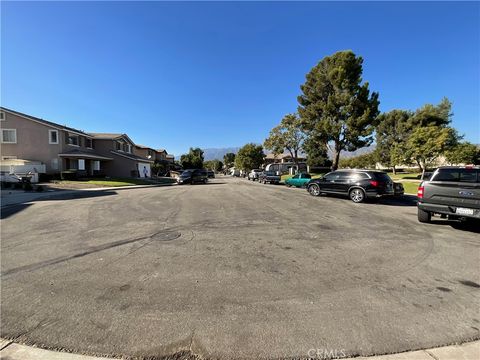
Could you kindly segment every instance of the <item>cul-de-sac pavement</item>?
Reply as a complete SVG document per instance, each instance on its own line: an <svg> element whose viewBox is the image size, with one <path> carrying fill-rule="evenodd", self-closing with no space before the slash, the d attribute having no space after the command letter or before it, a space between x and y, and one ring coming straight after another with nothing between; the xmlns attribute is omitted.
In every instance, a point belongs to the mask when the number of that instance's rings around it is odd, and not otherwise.
<svg viewBox="0 0 480 360"><path fill-rule="evenodd" d="M81 196L51 198L2 208L2 283L2 336L22 343L92 355L153 357L191 355L207 358L307 358L310 349L335 350L349 356L392 353L464 342L478 338L480 323L479 239L475 229L455 226L439 218L435 224L419 224L416 218L415 200L409 198L356 204L342 198L309 196L306 190L264 185L228 177L219 177L205 185L156 187L139 189L86 192Z"/></svg>

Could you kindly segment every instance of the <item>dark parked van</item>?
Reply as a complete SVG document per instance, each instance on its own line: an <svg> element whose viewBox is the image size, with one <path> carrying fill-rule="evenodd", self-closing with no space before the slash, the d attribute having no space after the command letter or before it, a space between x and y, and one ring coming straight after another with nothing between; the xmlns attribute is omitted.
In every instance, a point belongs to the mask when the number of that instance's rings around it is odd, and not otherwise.
<svg viewBox="0 0 480 360"><path fill-rule="evenodd" d="M385 172L370 170L337 170L329 173L318 179L312 179L306 185L308 192L315 197L321 194L335 194L348 196L354 202L359 203L368 198L375 198L383 196L403 195L404 191L402 184L394 183L391 179Z"/></svg>
<svg viewBox="0 0 480 360"><path fill-rule="evenodd" d="M190 169L182 172L177 181L178 184L188 184L203 183L207 183L208 179L207 170L203 169Z"/></svg>

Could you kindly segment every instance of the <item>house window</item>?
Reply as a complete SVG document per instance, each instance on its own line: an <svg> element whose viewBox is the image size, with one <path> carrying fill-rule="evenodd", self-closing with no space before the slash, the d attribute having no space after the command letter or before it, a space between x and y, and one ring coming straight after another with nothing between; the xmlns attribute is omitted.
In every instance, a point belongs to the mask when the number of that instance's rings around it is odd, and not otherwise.
<svg viewBox="0 0 480 360"><path fill-rule="evenodd" d="M77 146L79 146L79 136L70 134L68 134L67 139L67 141L66 141L68 145Z"/></svg>
<svg viewBox="0 0 480 360"><path fill-rule="evenodd" d="M53 158L51 161L51 166L52 170L58 170L59 166L58 168L58 158Z"/></svg>
<svg viewBox="0 0 480 360"><path fill-rule="evenodd" d="M0 121L6 120L5 119L5 113L4 112L0 112Z"/></svg>
<svg viewBox="0 0 480 360"><path fill-rule="evenodd" d="M58 144L58 131L56 130L49 130L49 144Z"/></svg>
<svg viewBox="0 0 480 360"><path fill-rule="evenodd" d="M93 143L92 139L87 138L85 139L86 143L86 147L89 148L93 148Z"/></svg>
<svg viewBox="0 0 480 360"><path fill-rule="evenodd" d="M94 160L93 163L93 170L96 171L100 171L100 161L96 160Z"/></svg>
<svg viewBox="0 0 480 360"><path fill-rule="evenodd" d="M78 170L85 170L85 160L83 159L78 159Z"/></svg>
<svg viewBox="0 0 480 360"><path fill-rule="evenodd" d="M118 141L116 143L116 150L118 151L122 151L122 142Z"/></svg>
<svg viewBox="0 0 480 360"><path fill-rule="evenodd" d="M78 168L78 160L76 159L68 159L67 157L66 162L66 166L68 170L77 170Z"/></svg>
<svg viewBox="0 0 480 360"><path fill-rule="evenodd" d="M4 143L17 143L16 129L2 129L1 136L1 142Z"/></svg>

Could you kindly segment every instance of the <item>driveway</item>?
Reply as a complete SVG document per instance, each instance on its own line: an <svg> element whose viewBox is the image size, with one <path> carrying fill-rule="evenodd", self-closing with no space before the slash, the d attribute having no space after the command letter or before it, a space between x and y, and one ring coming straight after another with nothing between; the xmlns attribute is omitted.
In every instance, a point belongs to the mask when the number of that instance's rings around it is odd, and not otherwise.
<svg viewBox="0 0 480 360"><path fill-rule="evenodd" d="M205 185L137 189L67 200L44 200L11 212L1 220L1 336L23 343L93 355L122 355L158 358L174 354L181 358L195 354L208 358L248 359L271 358L305 358L312 354L365 355L391 353L479 339L480 317L480 238L474 229L455 228L442 221L437 224L419 224L416 219L416 209L411 201L355 204L345 199L309 196L305 190L253 183L242 179L218 178Z"/></svg>

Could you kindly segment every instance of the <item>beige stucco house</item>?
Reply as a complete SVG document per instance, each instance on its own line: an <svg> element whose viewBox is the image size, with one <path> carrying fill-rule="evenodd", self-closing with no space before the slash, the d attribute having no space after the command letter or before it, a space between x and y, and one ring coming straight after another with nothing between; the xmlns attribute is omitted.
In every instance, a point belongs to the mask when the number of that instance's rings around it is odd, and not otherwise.
<svg viewBox="0 0 480 360"><path fill-rule="evenodd" d="M135 144L128 136L127 134L111 133L90 133L95 143L95 148L98 153L106 157L112 157L113 159L112 163L107 163L105 166L105 171L109 176L120 177L151 177L151 165L155 162L151 157L138 155L134 153Z"/></svg>
<svg viewBox="0 0 480 360"><path fill-rule="evenodd" d="M9 109L0 106L0 146L1 160L21 159L43 163L46 174L56 174L69 170L75 171L80 176L90 176L103 175L113 177L150 177L151 173L150 167L154 159L134 153L135 144L126 134L110 133L89 133Z"/></svg>
<svg viewBox="0 0 480 360"><path fill-rule="evenodd" d="M93 137L86 132L15 111L0 106L0 124L1 160L18 159L43 162L46 173L53 174L68 170L74 170L85 176L102 174L108 164L114 160L110 155L101 155L96 151Z"/></svg>

